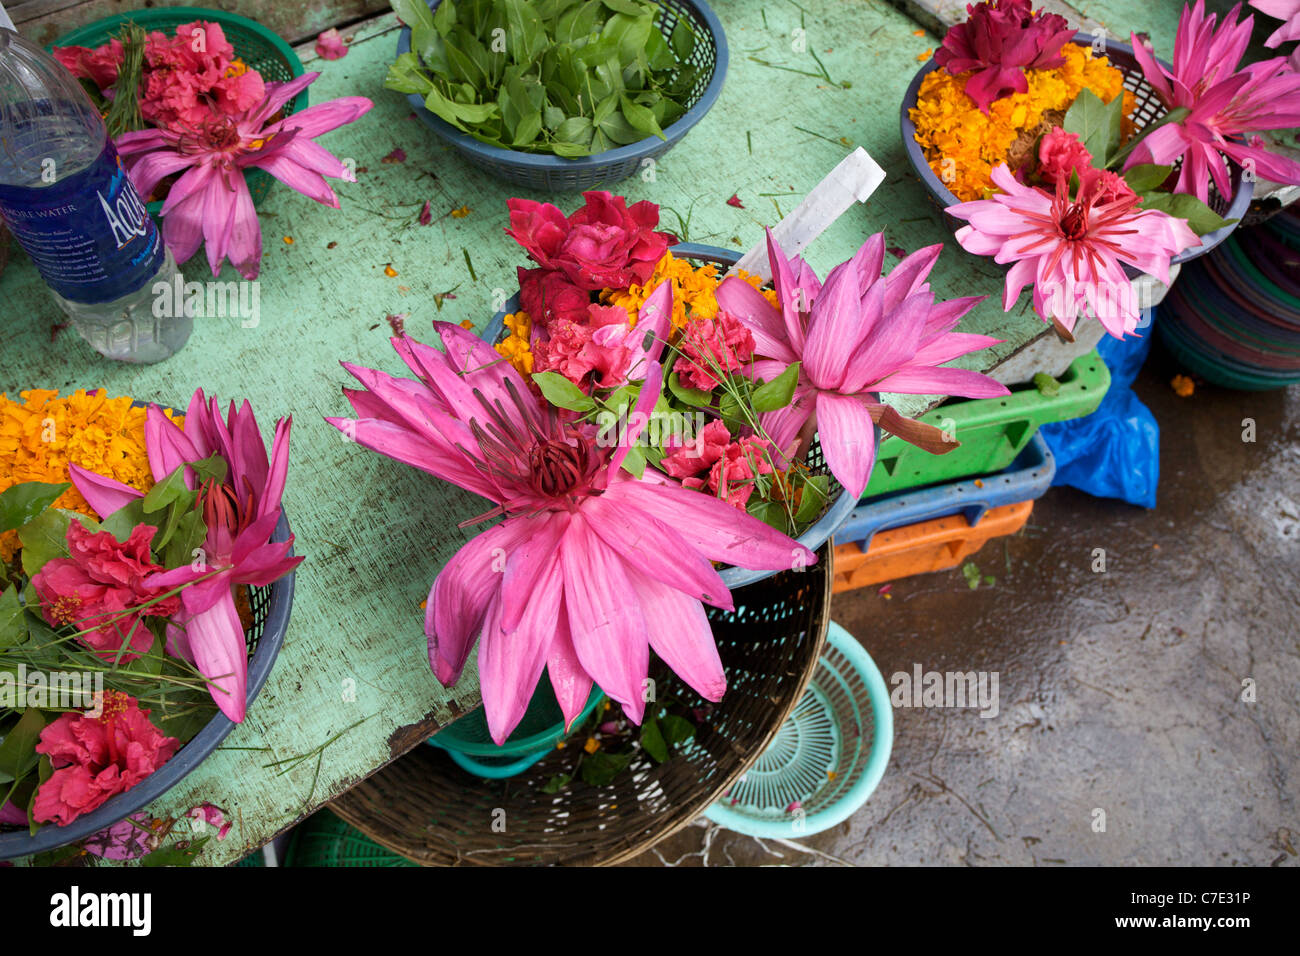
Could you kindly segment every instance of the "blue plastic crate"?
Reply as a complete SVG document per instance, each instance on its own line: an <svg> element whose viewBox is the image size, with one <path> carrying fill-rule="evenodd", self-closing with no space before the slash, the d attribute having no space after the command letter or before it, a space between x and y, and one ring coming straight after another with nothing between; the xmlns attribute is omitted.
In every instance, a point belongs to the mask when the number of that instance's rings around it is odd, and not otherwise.
<svg viewBox="0 0 1300 956"><path fill-rule="evenodd" d="M990 508L1036 499L1043 495L1051 484L1056 470L1055 458L1040 433L1036 435L1014 461L1003 471L976 478L966 478L945 484L882 495L862 502L835 533L836 543L856 542L865 553L876 532L961 513L973 527Z"/></svg>

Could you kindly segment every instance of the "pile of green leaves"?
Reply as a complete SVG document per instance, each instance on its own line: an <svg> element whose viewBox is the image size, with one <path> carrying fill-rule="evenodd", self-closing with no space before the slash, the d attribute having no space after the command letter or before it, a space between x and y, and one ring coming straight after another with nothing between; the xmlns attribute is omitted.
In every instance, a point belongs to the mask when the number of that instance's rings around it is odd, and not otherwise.
<svg viewBox="0 0 1300 956"><path fill-rule="evenodd" d="M0 671L8 688L17 688L22 674L102 674L103 689L121 691L137 699L161 733L187 743L217 712L205 679L190 663L165 653L167 620L151 616L139 623L154 633L151 651L129 661L122 659L130 643L129 635L115 661L106 661L76 639L74 626L51 627L39 611L40 598L30 579L50 560L70 556L66 540L69 523L76 520L92 532L107 531L123 542L141 522L156 528L152 549L155 561L169 570L191 562L194 550L202 546L208 532L194 492L185 487L182 465L145 495L100 522L79 513L51 507L70 485L35 482L18 483L0 494L0 533L16 530L21 546L12 564L0 564ZM30 814L37 788L53 773L49 758L34 752L43 728L58 717L57 692L50 695L50 707L8 705L21 702L0 700L0 806L9 801L28 810L32 832L39 826ZM217 456L189 465L200 479L224 479L227 462Z"/></svg>
<svg viewBox="0 0 1300 956"><path fill-rule="evenodd" d="M1120 169L1124 161L1145 136L1167 123L1180 121L1191 112L1185 106L1171 110L1143 129L1121 146L1123 113L1122 96L1115 96L1107 105L1091 90L1083 89L1065 115L1062 126L1066 132L1076 134L1091 155L1095 166L1101 169ZM1185 221L1199 237L1237 221L1224 219L1193 195L1172 192L1164 188L1174 169L1171 165L1141 164L1122 172L1126 183L1142 200L1142 208L1161 211Z"/></svg>
<svg viewBox="0 0 1300 956"><path fill-rule="evenodd" d="M391 64L385 84L388 89L422 96L428 109L451 125L485 143L502 148L571 158L591 155L658 135L686 112L686 98L700 77L700 68L686 64L698 40L689 21L680 19L666 38L655 23L662 7L651 0L442 0L432 12L423 0L390 0L395 13L411 28L411 49Z"/></svg>

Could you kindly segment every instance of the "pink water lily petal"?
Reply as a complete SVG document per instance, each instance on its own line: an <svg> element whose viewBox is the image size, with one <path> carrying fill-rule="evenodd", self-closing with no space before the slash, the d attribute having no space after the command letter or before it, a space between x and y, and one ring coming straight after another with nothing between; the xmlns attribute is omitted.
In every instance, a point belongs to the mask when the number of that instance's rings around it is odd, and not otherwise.
<svg viewBox="0 0 1300 956"><path fill-rule="evenodd" d="M561 544L560 552L564 583L564 600L573 646L583 668L610 697L622 704L629 719L639 724L645 714L644 683L648 673L649 647L644 614L639 606L627 600L633 589L622 560L594 535L580 515L575 515Z"/></svg>
<svg viewBox="0 0 1300 956"><path fill-rule="evenodd" d="M232 722L241 723L246 715L247 665L247 648L243 629L229 588L225 588L221 599L207 610L188 616L181 612L186 637L196 668L210 681L209 688L218 707Z"/></svg>
<svg viewBox="0 0 1300 956"><path fill-rule="evenodd" d="M727 688L727 681L710 624L700 602L658 581L634 576L632 582L649 626L649 643L654 652L683 680L707 700L720 701Z"/></svg>
<svg viewBox="0 0 1300 956"><path fill-rule="evenodd" d="M567 522L562 515L543 514L535 517L530 533L508 557L500 570L503 574L502 588L503 598L501 628L507 634L512 633L519 625L525 611L533 599L534 588L551 566L551 560L567 527Z"/></svg>
<svg viewBox="0 0 1300 956"><path fill-rule="evenodd" d="M584 708L592 690L593 682L578 660L569 631L567 608L562 605L554 624L554 634L547 662L547 672L564 718L566 732L570 730Z"/></svg>
<svg viewBox="0 0 1300 956"><path fill-rule="evenodd" d="M146 451L154 479L160 481L182 465L200 458L192 442L182 429L168 418L158 406L150 404L146 411L145 437ZM184 474L184 482L187 490L195 490L195 480L192 470L186 468Z"/></svg>
<svg viewBox="0 0 1300 956"><path fill-rule="evenodd" d="M137 499L143 497L143 493L133 487L90 471L74 463L69 463L69 473L71 481L78 491L100 518L106 518Z"/></svg>
<svg viewBox="0 0 1300 956"><path fill-rule="evenodd" d="M738 277L728 277L718 285L715 295L719 308L730 313L740 320L753 334L757 353L789 364L796 358L786 339L786 329L780 312L754 287Z"/></svg>
<svg viewBox="0 0 1300 956"><path fill-rule="evenodd" d="M860 497L866 487L875 459L874 429L870 412L859 398L821 391L817 396L816 407L818 430L827 465L844 487L846 492L855 498Z"/></svg>

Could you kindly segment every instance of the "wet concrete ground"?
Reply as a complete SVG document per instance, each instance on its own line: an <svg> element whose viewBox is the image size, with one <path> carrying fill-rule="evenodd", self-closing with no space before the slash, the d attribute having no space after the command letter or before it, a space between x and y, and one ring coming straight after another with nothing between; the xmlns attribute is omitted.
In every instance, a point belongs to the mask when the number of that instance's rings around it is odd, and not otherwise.
<svg viewBox="0 0 1300 956"><path fill-rule="evenodd" d="M835 596L833 617L862 641L885 676L922 664L924 670L999 672L1000 713L985 720L976 710L896 709L893 757L873 797L846 823L797 843L764 842L701 824L677 834L634 862L641 865L876 864L1019 865L1300 865L1300 415L1300 388L1268 393L1234 392L1200 384L1192 398L1178 398L1167 384L1176 370L1156 347L1136 386L1162 427L1158 507L1151 511L1057 487L1040 499L1024 532L989 543L973 560L997 582L972 592L958 569L895 582L886 599L873 588ZM1095 548L1106 549L1106 573L1092 571ZM1255 419L1256 442L1242 442L1245 418ZM1241 699L1247 679L1253 682L1254 702ZM1105 813L1105 832L1094 831L1098 808Z"/></svg>

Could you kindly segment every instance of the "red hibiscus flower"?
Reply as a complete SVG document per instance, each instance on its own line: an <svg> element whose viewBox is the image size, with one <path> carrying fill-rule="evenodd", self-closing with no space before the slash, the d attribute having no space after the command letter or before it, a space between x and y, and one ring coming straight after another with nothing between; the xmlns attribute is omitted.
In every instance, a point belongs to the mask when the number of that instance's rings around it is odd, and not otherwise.
<svg viewBox="0 0 1300 956"><path fill-rule="evenodd" d="M49 756L54 772L37 790L33 810L34 820L66 826L82 815L96 809L113 796L131 789L173 756L179 747L179 740L164 735L148 719L148 711L140 711L137 700L124 693L110 690L104 693L102 713L96 717L74 712L65 713L43 729L34 751Z"/></svg>
<svg viewBox="0 0 1300 956"><path fill-rule="evenodd" d="M1059 127L1053 127L1042 139L1039 145L1039 174L1049 189L1054 189L1057 183L1063 181L1068 184L1072 174L1077 172L1082 180L1092 168L1092 157L1078 136Z"/></svg>
<svg viewBox="0 0 1300 956"><path fill-rule="evenodd" d="M604 191L584 192L586 205L567 218L555 205L516 198L509 199L511 227L505 231L524 248L532 259L545 269L561 271L579 290L596 291L606 288L623 289L634 283L644 284L668 248L669 236L654 230L658 223L658 205L643 200L628 208L623 197Z"/></svg>
<svg viewBox="0 0 1300 956"><path fill-rule="evenodd" d="M769 443L764 439L749 437L728 445L719 459L714 462L707 477L687 477L681 483L686 487L701 490L707 488L714 495L722 498L738 509L744 510L755 488L754 478L760 474L770 474L773 470L770 460Z"/></svg>
<svg viewBox="0 0 1300 956"><path fill-rule="evenodd" d="M986 115L992 101L1015 92L1028 91L1023 69L1046 69L1059 67L1064 61L1060 51L1075 33L1060 15L1032 11L1030 0L991 0L967 7L968 19L951 27L935 56L936 62L954 76L973 70L963 89Z"/></svg>
<svg viewBox="0 0 1300 956"><path fill-rule="evenodd" d="M154 599L168 590L149 584L149 575L166 570L152 561L150 547L156 528L142 523L134 528L126 542L120 542L109 532L91 533L77 520L70 522L66 536L71 557L51 559L32 578L47 622L54 626L72 625L78 629L96 628L79 636L79 640L105 660L113 661L130 635L130 645L121 659L127 662L149 651L155 638L141 619L146 616L169 616L180 610L180 595L171 596L138 611L128 611Z"/></svg>
<svg viewBox="0 0 1300 956"><path fill-rule="evenodd" d="M124 57L123 46L119 40L114 39L95 49L81 46L56 47L52 52L55 59L77 77L91 80L101 92L110 88L116 83L119 67Z"/></svg>
<svg viewBox="0 0 1300 956"><path fill-rule="evenodd" d="M725 424L721 420L713 419L692 440L681 444L662 459L662 464L669 475L678 478L688 478L712 467L724 454L730 442L730 434Z"/></svg>

